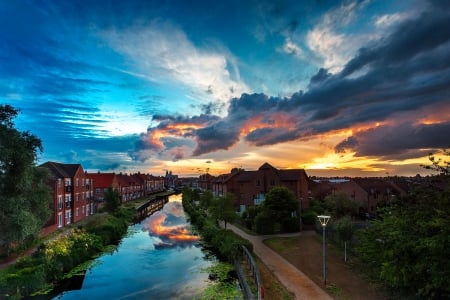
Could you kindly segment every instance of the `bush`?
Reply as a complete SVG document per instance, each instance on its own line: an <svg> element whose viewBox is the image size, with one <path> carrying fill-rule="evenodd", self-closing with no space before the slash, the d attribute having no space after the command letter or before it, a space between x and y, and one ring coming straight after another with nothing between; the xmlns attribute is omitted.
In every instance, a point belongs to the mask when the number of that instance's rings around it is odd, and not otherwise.
<svg viewBox="0 0 450 300"><path fill-rule="evenodd" d="M305 225L314 225L316 221L317 215L316 211L315 210L311 208L308 208L303 210L301 215L302 219L302 223Z"/></svg>
<svg viewBox="0 0 450 300"><path fill-rule="evenodd" d="M255 221L255 228L257 233L260 234L273 234L274 232L275 224L273 218L269 217L271 216L264 212L261 212L256 216Z"/></svg>
<svg viewBox="0 0 450 300"><path fill-rule="evenodd" d="M282 220L282 222L281 227L283 232L298 232L300 229L300 222L299 218L295 217L289 217L291 218L286 218Z"/></svg>

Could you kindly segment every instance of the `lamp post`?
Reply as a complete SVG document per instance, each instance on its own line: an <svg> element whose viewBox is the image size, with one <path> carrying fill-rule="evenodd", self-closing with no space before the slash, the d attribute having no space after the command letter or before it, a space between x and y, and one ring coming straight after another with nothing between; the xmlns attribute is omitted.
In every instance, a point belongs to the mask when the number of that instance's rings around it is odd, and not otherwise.
<svg viewBox="0 0 450 300"><path fill-rule="evenodd" d="M324 215L320 215L319 217L318 215L319 222L321 223L323 230L323 273L323 282L325 286L326 284L326 236L325 238L326 230L326 226L331 217L329 216Z"/></svg>

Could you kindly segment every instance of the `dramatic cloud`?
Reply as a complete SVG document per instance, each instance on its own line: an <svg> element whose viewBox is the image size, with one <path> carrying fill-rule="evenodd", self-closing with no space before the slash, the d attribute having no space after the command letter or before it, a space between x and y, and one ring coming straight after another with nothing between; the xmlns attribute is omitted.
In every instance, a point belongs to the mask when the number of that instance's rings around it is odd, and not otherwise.
<svg viewBox="0 0 450 300"><path fill-rule="evenodd" d="M380 126L364 131L359 132L338 144L335 148L336 152L354 151L356 156L378 156L384 159L404 159L428 154L430 149L442 149L450 147L450 140L445 138L450 130L450 122L445 122L434 124L418 124L416 125L408 123L402 124Z"/></svg>
<svg viewBox="0 0 450 300"><path fill-rule="evenodd" d="M270 97L263 94L244 94L240 97L231 100L226 117L209 118L203 122L193 122L197 125L180 131L176 128L186 123L185 119L166 119L154 128L150 128L145 141L147 147L158 151L163 149L162 139L157 136L163 132L172 135L191 138L197 143L192 155L196 156L215 151L229 149L242 139L257 146L269 145L294 140L307 140L313 137L363 124L367 126L390 119L399 114L437 105L442 109L450 112L450 31L450 13L437 9L423 13L415 19L407 19L398 25L391 35L358 51L338 73L332 74L325 69L320 69L317 74L311 77L309 88L306 92L300 92L286 98ZM393 124L388 127L378 127L350 138L336 147L337 152L347 147L358 149L357 153L364 155L382 155L397 154L404 149L420 149L449 146L442 143L443 135L431 135L431 132L440 131L448 127L447 123L430 125ZM331 25L338 16L354 10L355 6L342 6L339 12L325 18L324 24ZM398 133L393 135L372 136L389 130Z"/></svg>

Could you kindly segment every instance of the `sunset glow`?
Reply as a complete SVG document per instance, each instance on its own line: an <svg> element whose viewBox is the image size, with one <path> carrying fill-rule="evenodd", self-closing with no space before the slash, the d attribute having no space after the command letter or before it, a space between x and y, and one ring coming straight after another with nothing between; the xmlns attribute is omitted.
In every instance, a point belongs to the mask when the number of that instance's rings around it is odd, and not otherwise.
<svg viewBox="0 0 450 300"><path fill-rule="evenodd" d="M450 32L447 28L450 16L438 1L419 0L415 1L227 1L218 3L181 1L110 1L107 6L101 1L59 1L41 2L17 0L0 3L0 30L4 46L0 50L0 100L20 110L16 123L19 130L31 132L42 140L44 152L38 154L38 162L81 163L88 172L144 172L162 176L168 170L181 176L198 176L207 172L214 175L228 173L233 168L256 169L266 162L278 168L305 168L308 174L326 176L365 176L430 174L421 165L429 163L428 156L450 146L447 136L450 131Z"/></svg>

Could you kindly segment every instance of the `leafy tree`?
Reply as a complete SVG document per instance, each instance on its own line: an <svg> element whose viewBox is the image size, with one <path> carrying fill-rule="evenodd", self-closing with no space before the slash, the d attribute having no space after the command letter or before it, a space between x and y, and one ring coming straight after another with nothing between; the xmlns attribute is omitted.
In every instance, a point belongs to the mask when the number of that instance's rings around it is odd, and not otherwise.
<svg viewBox="0 0 450 300"><path fill-rule="evenodd" d="M270 234L274 233L275 229L275 223L273 218L265 211L262 211L256 216L255 221L255 229L258 234Z"/></svg>
<svg viewBox="0 0 450 300"><path fill-rule="evenodd" d="M106 211L111 212L115 212L118 208L120 205L120 195L118 190L111 187L108 187L104 194L105 208Z"/></svg>
<svg viewBox="0 0 450 300"><path fill-rule="evenodd" d="M217 220L224 221L225 225L225 229L228 222L231 222L237 217L235 209L235 197L232 193L228 193L223 197L217 197L212 201L210 210L209 210L213 217Z"/></svg>
<svg viewBox="0 0 450 300"><path fill-rule="evenodd" d="M368 265L374 276L393 290L400 291L406 294L413 294L422 299L448 299L450 295L450 287L447 282L450 277L450 262L447 257L450 245L450 221L448 217L450 213L450 193L448 189L443 191L430 187L421 187L404 200L402 206L398 205L384 212L379 219L372 222L369 228L363 231L359 239L358 251L361 257Z"/></svg>
<svg viewBox="0 0 450 300"><path fill-rule="evenodd" d="M272 188L266 195L265 199L262 204L262 208L273 218L275 222L281 223L284 219L292 217L292 215L298 215L298 202L293 194L290 190L282 186Z"/></svg>
<svg viewBox="0 0 450 300"><path fill-rule="evenodd" d="M336 227L337 232L339 237L344 243L344 261L347 262L347 242L351 241L355 231L355 227L352 221L351 222L351 217L347 215L342 218L337 222Z"/></svg>
<svg viewBox="0 0 450 300"><path fill-rule="evenodd" d="M214 196L210 190L206 190L203 194L200 195L200 205L205 209L206 209L210 206L213 201Z"/></svg>
<svg viewBox="0 0 450 300"><path fill-rule="evenodd" d="M48 220L51 213L49 206L51 198L50 191L46 183L49 174L44 170L36 167L37 152L42 150L41 140L35 136L28 132L21 132L14 128L14 119L17 115L19 111L8 105L0 105L0 234L2 241L6 243L8 252L12 243L20 244L29 239L35 238L39 232Z"/></svg>
<svg viewBox="0 0 450 300"><path fill-rule="evenodd" d="M450 176L450 161L444 160L440 157L441 158L436 158L435 154L431 153L429 155L429 159L431 163L431 165L421 165L426 169L433 170L439 172L440 175ZM446 149L443 149L441 154L444 156L450 156L450 150Z"/></svg>
<svg viewBox="0 0 450 300"><path fill-rule="evenodd" d="M355 215L358 209L357 204L351 200L349 196L343 192L337 192L329 195L325 197L325 206L334 217L338 218L342 217L346 215Z"/></svg>

